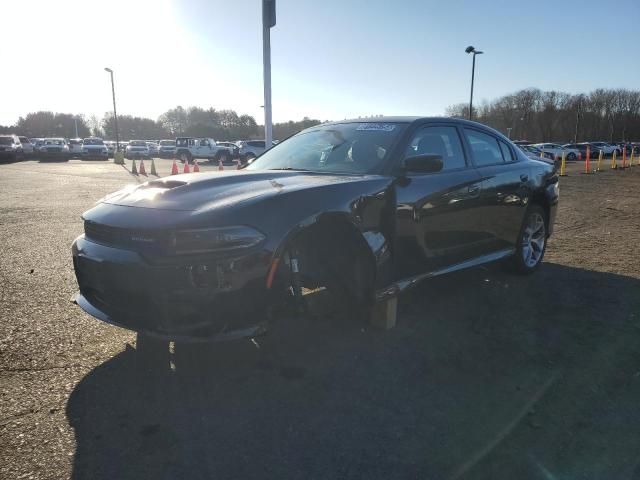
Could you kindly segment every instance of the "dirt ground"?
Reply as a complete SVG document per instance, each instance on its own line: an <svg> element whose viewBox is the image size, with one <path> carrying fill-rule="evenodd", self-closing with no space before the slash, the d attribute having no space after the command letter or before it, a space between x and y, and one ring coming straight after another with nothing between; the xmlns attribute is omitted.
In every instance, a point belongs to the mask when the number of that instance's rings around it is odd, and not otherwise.
<svg viewBox="0 0 640 480"><path fill-rule="evenodd" d="M211 479L251 478L372 479L407 478L434 479L640 479L640 167L581 176L581 165L571 164L561 182L561 200L556 227L541 270L527 279L504 272L499 265L463 272L429 281L401 298L397 327L389 332L375 330L336 316L283 320L268 341L242 341L216 345L196 356L177 351L173 368L157 368L141 375L135 352L134 334L94 320L68 301L76 289L69 244L82 230L80 214L106 193L137 180L112 163L71 161L67 163L22 162L0 166L0 478L6 479Z"/></svg>

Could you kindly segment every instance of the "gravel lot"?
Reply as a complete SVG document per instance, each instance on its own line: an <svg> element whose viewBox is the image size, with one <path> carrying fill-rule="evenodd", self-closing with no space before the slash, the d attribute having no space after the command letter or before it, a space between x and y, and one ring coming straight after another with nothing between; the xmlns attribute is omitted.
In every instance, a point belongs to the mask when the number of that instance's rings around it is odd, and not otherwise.
<svg viewBox="0 0 640 480"><path fill-rule="evenodd" d="M152 479L249 478L375 479L404 478L437 479L640 479L640 167L580 176L581 165L573 164L561 182L561 204L555 231L542 269L529 279L510 275L497 266L476 269L431 281L402 297L397 328L387 332L364 328L334 314L306 319L285 319L269 339L219 344L197 354L176 352L174 365L142 374L136 362L134 334L94 320L68 301L76 289L70 254L70 242L83 231L79 215L105 194L140 179L109 162L26 163L0 164L0 393L0 478ZM156 161L161 175L170 172L171 161Z"/></svg>

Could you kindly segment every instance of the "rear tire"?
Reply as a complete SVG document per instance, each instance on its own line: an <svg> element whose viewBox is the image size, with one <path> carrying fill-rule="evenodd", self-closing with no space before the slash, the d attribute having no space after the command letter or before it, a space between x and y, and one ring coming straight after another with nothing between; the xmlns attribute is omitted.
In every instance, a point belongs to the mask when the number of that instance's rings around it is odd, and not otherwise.
<svg viewBox="0 0 640 480"><path fill-rule="evenodd" d="M542 262L546 250L547 238L547 216L544 210L539 205L531 204L525 215L519 234L516 246L516 252L511 260L511 264L516 272L522 274L530 274L536 271Z"/></svg>
<svg viewBox="0 0 640 480"><path fill-rule="evenodd" d="M576 156L575 153L571 152L567 155L567 160L572 161L576 160Z"/></svg>

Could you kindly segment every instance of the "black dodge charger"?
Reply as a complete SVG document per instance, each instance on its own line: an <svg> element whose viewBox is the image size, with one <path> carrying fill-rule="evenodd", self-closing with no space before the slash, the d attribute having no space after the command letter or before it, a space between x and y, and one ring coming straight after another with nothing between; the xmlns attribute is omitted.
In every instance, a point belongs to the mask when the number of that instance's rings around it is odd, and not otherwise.
<svg viewBox="0 0 640 480"><path fill-rule="evenodd" d="M304 306L303 290L324 287L354 313L366 313L377 302L383 302L423 279L505 258L517 272L531 273L540 265L553 227L558 199L558 176L552 164L528 158L502 134L479 123L447 118L384 117L369 121L358 120L327 123L304 130L271 148L243 170L180 175L158 179L108 195L83 215L85 232L72 243L73 260L79 288L76 303L95 318L139 332L139 339L153 337L168 340L215 340L260 335L274 313L285 304Z"/></svg>

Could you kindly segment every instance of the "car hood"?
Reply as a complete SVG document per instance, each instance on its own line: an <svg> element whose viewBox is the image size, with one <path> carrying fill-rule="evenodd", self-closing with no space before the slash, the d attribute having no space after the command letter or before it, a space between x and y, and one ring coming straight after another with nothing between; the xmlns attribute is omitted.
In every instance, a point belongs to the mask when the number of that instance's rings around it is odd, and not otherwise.
<svg viewBox="0 0 640 480"><path fill-rule="evenodd" d="M342 175L289 171L240 171L201 173L178 175L148 182L138 186L129 186L104 198L100 202L113 205L177 211L204 211L222 208L304 189L320 188L348 182L362 182L377 176L357 175Z"/></svg>

